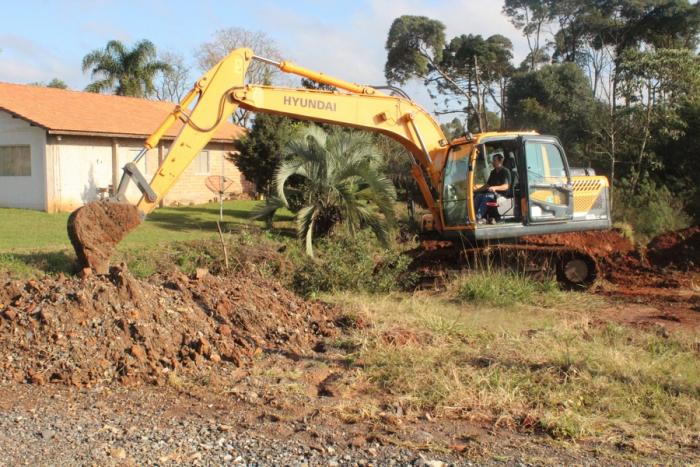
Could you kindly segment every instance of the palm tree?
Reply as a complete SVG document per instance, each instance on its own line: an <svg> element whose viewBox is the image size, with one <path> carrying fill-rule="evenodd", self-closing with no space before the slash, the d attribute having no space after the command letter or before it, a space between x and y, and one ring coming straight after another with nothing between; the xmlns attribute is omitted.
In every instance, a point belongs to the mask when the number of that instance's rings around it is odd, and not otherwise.
<svg viewBox="0 0 700 467"><path fill-rule="evenodd" d="M154 44L147 40L140 41L129 51L121 41L113 40L107 43L105 49L92 51L83 58L82 65L83 72L90 70L93 82L86 87L86 91L93 92L114 91L115 95L141 97L151 96L155 90L153 81L157 72L170 71L170 65L156 59L156 50Z"/></svg>
<svg viewBox="0 0 700 467"><path fill-rule="evenodd" d="M286 152L289 157L281 162L276 171L274 185L278 195L253 213L253 218L267 218L277 209L290 206L285 191L285 184L294 176L304 179L303 189L304 203L296 215L297 236L305 241L307 255L313 256L313 238L328 234L334 226L341 223L353 234L364 226L369 226L383 244L388 243L389 229L394 220L394 202L396 198L395 188L390 180L377 170L382 156L373 144L370 134L353 131L332 130L329 134L317 126L311 126L298 138L289 143Z"/></svg>

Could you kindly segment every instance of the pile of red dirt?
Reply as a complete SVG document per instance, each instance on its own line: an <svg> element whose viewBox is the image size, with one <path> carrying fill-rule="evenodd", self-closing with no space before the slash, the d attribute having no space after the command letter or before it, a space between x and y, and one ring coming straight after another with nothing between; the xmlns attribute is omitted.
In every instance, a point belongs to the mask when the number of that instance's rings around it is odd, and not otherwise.
<svg viewBox="0 0 700 467"><path fill-rule="evenodd" d="M54 382L81 386L117 382L125 384L151 383L162 384L173 374L181 375L209 368L235 367L247 364L259 352L281 352L307 356L323 336L333 335L336 331L337 310L320 303L303 300L278 284L253 272L242 272L229 276L202 275L198 278L190 278L180 273L154 276L146 281L136 280L123 268L112 268L110 276L90 276L85 279L58 277L23 282L0 276L0 379L41 383Z"/></svg>
<svg viewBox="0 0 700 467"><path fill-rule="evenodd" d="M600 277L615 285L628 288L644 287L659 288L676 288L688 283L688 278L676 272L676 268L686 271L697 270L700 239L700 229L695 227L661 235L650 242L647 248L638 248L617 230L580 232L524 237L524 242L540 245L561 245L584 251L596 259Z"/></svg>
<svg viewBox="0 0 700 467"><path fill-rule="evenodd" d="M650 262L656 266L664 268L671 267L686 271L700 268L700 226L694 226L689 228L665 233L654 238L647 246L647 256Z"/></svg>
<svg viewBox="0 0 700 467"><path fill-rule="evenodd" d="M522 236L520 245L493 245L487 248L475 248L455 242L436 240L422 242L420 247L406 253L413 258L410 270L424 276L428 284L446 276L449 270L467 269L480 263L467 253L474 251L490 252L491 258L497 253L501 264L519 267L525 270L536 270L536 266L551 250L554 257L562 248L582 251L595 258L598 268L598 277L618 286L625 287L675 288L690 284L692 277L681 272L697 272L700 265L700 227L695 227L664 234L651 241L646 249L639 249L618 230L577 232L542 235ZM528 258L533 260L531 269L522 267L529 264Z"/></svg>
<svg viewBox="0 0 700 467"><path fill-rule="evenodd" d="M607 258L624 255L628 254L634 250L634 244L617 230L610 230L608 231L596 231L574 232L558 234L538 235L532 235L523 237L521 241L527 244L542 245L558 245L570 247L583 251L597 258Z"/></svg>

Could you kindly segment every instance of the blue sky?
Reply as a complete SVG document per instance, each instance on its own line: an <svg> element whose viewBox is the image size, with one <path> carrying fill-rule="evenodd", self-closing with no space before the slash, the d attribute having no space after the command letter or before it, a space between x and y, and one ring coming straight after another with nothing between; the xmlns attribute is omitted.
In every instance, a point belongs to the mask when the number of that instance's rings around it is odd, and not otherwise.
<svg viewBox="0 0 700 467"><path fill-rule="evenodd" d="M384 48L387 33L393 19L403 14L424 15L441 21L446 25L448 38L461 33L474 33L486 36L499 33L513 39L516 59L521 60L527 52L525 41L501 13L502 2L483 0L390 0L324 1L312 0L294 1L252 0L242 1L197 0L191 1L167 0L67 0L63 1L35 0L7 1L3 9L3 27L0 31L0 81L24 83L49 80L55 77L62 79L73 89L82 89L91 79L81 71L81 58L92 50L103 47L109 39L119 39L130 45L143 38L151 40L159 50L177 52L194 66L193 52L202 43L210 40L216 30L233 26L262 31L274 39L285 57L305 66L355 82L376 84L383 82ZM425 96L417 96L417 100L427 103ZM412 90L421 93L415 84ZM195 68L193 76L201 72Z"/></svg>

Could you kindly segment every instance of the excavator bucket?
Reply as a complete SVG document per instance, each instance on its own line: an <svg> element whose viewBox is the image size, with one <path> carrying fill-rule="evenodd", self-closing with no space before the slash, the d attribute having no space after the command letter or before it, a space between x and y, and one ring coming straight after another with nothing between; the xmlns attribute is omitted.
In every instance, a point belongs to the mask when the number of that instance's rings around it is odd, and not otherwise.
<svg viewBox="0 0 700 467"><path fill-rule="evenodd" d="M136 206L130 204L107 201L98 201L89 203L73 212L69 217L67 229L68 234L77 256L80 269L89 268L96 274L109 274L109 261L115 247L123 237L141 223L141 217Z"/></svg>

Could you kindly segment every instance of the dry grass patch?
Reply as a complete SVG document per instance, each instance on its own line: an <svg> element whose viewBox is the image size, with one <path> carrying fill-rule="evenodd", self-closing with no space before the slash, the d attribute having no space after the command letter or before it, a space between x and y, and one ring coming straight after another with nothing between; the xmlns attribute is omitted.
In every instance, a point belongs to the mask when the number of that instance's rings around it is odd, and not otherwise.
<svg viewBox="0 0 700 467"><path fill-rule="evenodd" d="M440 416L455 416L522 431L545 432L556 438L603 441L643 452L649 449L668 450L692 446L700 437L700 363L694 344L695 337L628 328L612 324L605 326L592 324L601 300L586 294L560 293L556 307L547 308L521 305L503 307L476 305L453 300L454 295L432 296L411 295L371 296L338 294L325 298L355 310L375 325L352 334L351 360L380 393L390 395L409 412L420 413L428 411ZM406 339L398 345L384 336L398 326L405 333L412 333L422 339Z"/></svg>

